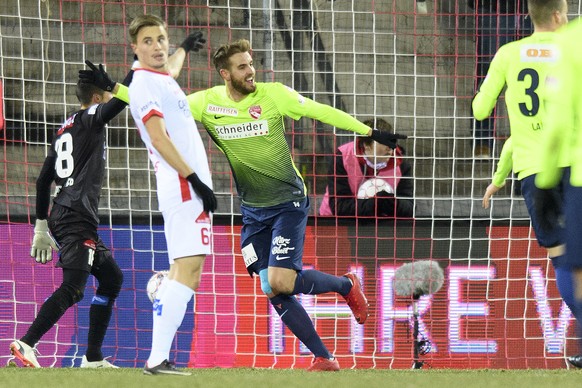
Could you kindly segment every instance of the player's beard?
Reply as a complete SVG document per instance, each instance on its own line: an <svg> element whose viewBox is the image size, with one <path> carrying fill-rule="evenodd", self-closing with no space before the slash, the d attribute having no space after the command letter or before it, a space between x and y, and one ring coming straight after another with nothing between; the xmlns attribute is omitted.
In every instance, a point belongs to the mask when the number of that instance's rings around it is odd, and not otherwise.
<svg viewBox="0 0 582 388"><path fill-rule="evenodd" d="M242 95L247 95L253 93L256 89L256 84L253 83L252 85L247 84L245 78L243 78L239 80L237 79L232 79L231 81L231 85L233 89L237 92Z"/></svg>

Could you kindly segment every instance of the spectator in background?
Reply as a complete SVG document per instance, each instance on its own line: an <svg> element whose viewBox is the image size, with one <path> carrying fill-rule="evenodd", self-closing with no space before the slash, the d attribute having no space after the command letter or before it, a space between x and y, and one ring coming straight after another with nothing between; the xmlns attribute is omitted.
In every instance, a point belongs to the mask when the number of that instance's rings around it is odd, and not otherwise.
<svg viewBox="0 0 582 388"><path fill-rule="evenodd" d="M531 20L528 16L527 0L468 0L468 6L475 11L476 19L476 51L477 55L476 66L476 87L482 83L488 71L490 63L494 55L501 46L507 43L531 34L533 32ZM494 115L484 120L474 122L474 158L490 158L494 134Z"/></svg>
<svg viewBox="0 0 582 388"><path fill-rule="evenodd" d="M329 180L325 195L320 210L320 215L325 216L335 215L340 216L375 217L411 217L413 213L413 185L411 167L409 163L402 157L406 151L394 140L390 145L383 145L367 137L360 137L355 141L349 142L339 147L333 161L329 167ZM371 119L363 123L377 130L392 133L392 125L382 119Z"/></svg>

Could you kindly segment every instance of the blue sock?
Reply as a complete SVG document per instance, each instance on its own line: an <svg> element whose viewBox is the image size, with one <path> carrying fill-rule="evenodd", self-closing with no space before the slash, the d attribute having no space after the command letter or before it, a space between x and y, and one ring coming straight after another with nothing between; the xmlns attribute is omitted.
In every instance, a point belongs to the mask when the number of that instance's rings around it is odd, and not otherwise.
<svg viewBox="0 0 582 388"><path fill-rule="evenodd" d="M582 324L582 315L577 310L577 305L574 294L574 289L573 274L571 268L563 264L563 260L565 259L565 255L562 255L551 258L556 277L556 283L559 293L566 304L570 309L576 320Z"/></svg>
<svg viewBox="0 0 582 388"><path fill-rule="evenodd" d="M351 280L343 276L339 277L315 270L304 270L297 272L297 277L295 283L294 289L290 295L294 295L299 293L306 294L316 295L333 291L344 296L348 294L352 286Z"/></svg>
<svg viewBox="0 0 582 388"><path fill-rule="evenodd" d="M329 359L333 357L323 343L316 331L312 321L306 311L294 296L280 294L270 299L270 301L281 318L283 322L296 337L313 353L315 357L323 357Z"/></svg>

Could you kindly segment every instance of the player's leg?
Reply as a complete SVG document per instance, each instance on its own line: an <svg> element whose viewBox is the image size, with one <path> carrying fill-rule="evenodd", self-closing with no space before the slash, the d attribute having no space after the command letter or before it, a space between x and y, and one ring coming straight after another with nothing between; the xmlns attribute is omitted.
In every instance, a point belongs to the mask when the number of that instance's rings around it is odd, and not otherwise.
<svg viewBox="0 0 582 388"><path fill-rule="evenodd" d="M89 272L76 269L63 268L63 280L60 286L43 304L40 309L38 314L24 336L19 340L12 342L10 346L11 351L14 356L20 359L25 366L36 367L40 367L33 349L38 341L53 327L67 310L82 299Z"/></svg>
<svg viewBox="0 0 582 388"><path fill-rule="evenodd" d="M269 298L271 303L283 322L289 329L314 355L317 362L312 365L312 370L339 370L339 364L325 346L316 331L311 319L302 305L289 292L293 287L297 272L302 266L301 260L308 205L304 203L296 207L296 203L290 203L265 209L256 209L243 206L241 210L244 224L241 234L241 241L243 254L247 267L258 273L260 277L262 290ZM271 274L274 270L278 289L272 288L270 284ZM288 291L282 293L282 289Z"/></svg>
<svg viewBox="0 0 582 388"><path fill-rule="evenodd" d="M270 260L269 275L269 284L274 289L276 294L282 294L295 295L300 293L315 295L330 292L337 292L345 298L357 321L362 324L366 321L368 314L368 303L362 291L359 279L353 274L346 274L342 276L333 275L313 269L302 270L302 262L305 231L310 200L306 199L297 206L295 202L287 204L282 208L279 216L274 220L272 230L273 243ZM295 271L289 271L285 268L295 269Z"/></svg>
<svg viewBox="0 0 582 388"><path fill-rule="evenodd" d="M563 300L570 309L576 320L576 326L581 328L582 322L582 309L578 305L575 298L575 286L572 266L568 264L568 258L565 253L566 230L561 226L557 225L551 230L546 230L540 227L534 207L534 196L535 190L538 190L534 183L535 179L534 175L522 179L521 184L522 191L535 234L539 244L547 249L548 256L551 260L555 273L556 281L556 285ZM569 169L564 169L563 175L560 183L556 189L561 193L561 197L564 198L565 191L569 181L570 173ZM575 355L568 358L571 363L576 366L582 367L582 355ZM578 352L582 351L582 344L580 342ZM561 214L566 214L564 208Z"/></svg>
<svg viewBox="0 0 582 388"><path fill-rule="evenodd" d="M525 202L538 243L547 250L548 256L551 260L556 274L556 284L562 298L571 310L578 321L582 322L582 315L578 314L575 304L572 277L572 271L570 266L566 265L566 261L564 245L565 233L564 228L560 225L556 225L551 230L547 230L541 227L536 214L534 199L537 188L534 183L535 181L535 175L531 175L521 180L521 189ZM569 180L569 173L566 169L561 184L554 190L563 191L563 185Z"/></svg>
<svg viewBox="0 0 582 388"><path fill-rule="evenodd" d="M123 274L119 267L112 256L110 251L99 240L95 256L94 264L91 273L98 280L98 286L96 293L91 302L89 314L89 323L88 344L86 353L82 360L81 367L86 368L118 368L105 360L103 356L101 349L110 321L115 301L118 296L122 286L123 280Z"/></svg>
<svg viewBox="0 0 582 388"><path fill-rule="evenodd" d="M565 185L564 206L564 212L566 220L565 235L565 243L567 247L567 251L563 263L563 267L571 271L571 275L570 279L572 282L574 306L577 312L582 311L582 275L581 271L582 265L582 239L580 239L582 231L582 188L572 186L568 184ZM568 357L568 361L573 365L577 367L582 367L582 355ZM582 323L577 318L578 324Z"/></svg>
<svg viewBox="0 0 582 388"><path fill-rule="evenodd" d="M165 234L167 242L170 265L168 280L154 302L152 342L152 348L144 370L146 374L187 374L191 373L177 371L173 363L169 361L169 354L174 337L185 316L187 306L199 284L203 266L206 255L211 253L210 239L211 227L210 220L207 215L203 212L201 203L197 201L188 201L163 213Z"/></svg>

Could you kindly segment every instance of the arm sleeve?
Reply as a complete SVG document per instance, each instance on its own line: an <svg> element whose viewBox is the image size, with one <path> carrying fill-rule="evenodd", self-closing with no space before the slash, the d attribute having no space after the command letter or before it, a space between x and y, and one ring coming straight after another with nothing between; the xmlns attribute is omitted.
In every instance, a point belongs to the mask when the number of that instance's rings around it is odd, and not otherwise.
<svg viewBox="0 0 582 388"><path fill-rule="evenodd" d="M137 119L141 120L144 124L153 116L164 117L161 97L163 94L163 86L156 80L145 76L132 84L129 91L130 95L131 105L137 108L138 115Z"/></svg>
<svg viewBox="0 0 582 388"><path fill-rule="evenodd" d="M50 193L51 185L54 179L56 155L53 151L48 153L36 182L36 219L44 220L48 218L48 212L50 204Z"/></svg>
<svg viewBox="0 0 582 388"><path fill-rule="evenodd" d="M510 173L512 169L513 165L512 156L513 158L513 151L512 140L510 136L505 142L502 149L497 167L492 179L493 184L498 187L503 187L505 180Z"/></svg>
<svg viewBox="0 0 582 388"><path fill-rule="evenodd" d="M187 96L187 100L189 105L189 107L194 119L200 122L202 118L203 108L205 106L204 102L205 96L205 91L200 91L191 94Z"/></svg>
<svg viewBox="0 0 582 388"><path fill-rule="evenodd" d="M100 115L100 120L103 125L107 123L121 112L127 105L129 100L129 96L127 96L127 101L125 101L116 97L113 98L108 102L104 104L100 105ZM128 86L131 82L133 75L134 70L130 70L127 74L125 78L122 82L122 85Z"/></svg>
<svg viewBox="0 0 582 388"><path fill-rule="evenodd" d="M129 89L126 85L120 84L117 93L113 95L118 99L126 103L127 104L129 104Z"/></svg>
<svg viewBox="0 0 582 388"><path fill-rule="evenodd" d="M506 51L502 47L497 53L491 63L486 77L481 85L477 94L472 101L473 116L478 120L483 120L490 116L496 104L497 100L505 85Z"/></svg>
<svg viewBox="0 0 582 388"><path fill-rule="evenodd" d="M277 97L276 98L280 112L296 120L305 116L335 127L357 133L361 135L367 135L370 130L370 128L350 115L340 110L327 105L316 102L299 94L298 92L279 83L273 83L273 89Z"/></svg>

